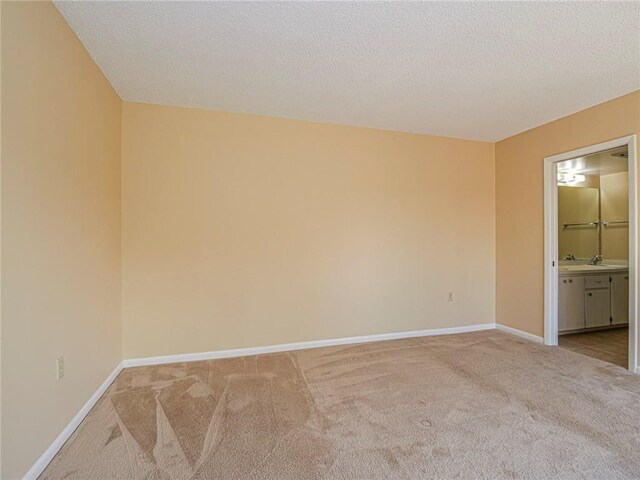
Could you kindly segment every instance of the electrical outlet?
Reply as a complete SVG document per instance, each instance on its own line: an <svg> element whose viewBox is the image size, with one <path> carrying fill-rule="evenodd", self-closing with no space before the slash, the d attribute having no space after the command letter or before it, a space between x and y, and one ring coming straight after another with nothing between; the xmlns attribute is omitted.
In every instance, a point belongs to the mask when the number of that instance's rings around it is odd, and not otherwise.
<svg viewBox="0 0 640 480"><path fill-rule="evenodd" d="M57 380L59 380L64 377L65 372L64 357L60 356L62 357L57 358L56 363L56 376Z"/></svg>
<svg viewBox="0 0 640 480"><path fill-rule="evenodd" d="M453 292L449 292L448 296L448 300L449 302L453 302L454 300L454 294Z"/></svg>

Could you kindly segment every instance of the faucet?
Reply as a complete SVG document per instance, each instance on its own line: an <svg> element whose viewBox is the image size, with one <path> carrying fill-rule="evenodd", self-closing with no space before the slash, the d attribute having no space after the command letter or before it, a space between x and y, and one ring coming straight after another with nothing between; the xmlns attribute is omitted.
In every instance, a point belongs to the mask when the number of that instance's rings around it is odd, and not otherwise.
<svg viewBox="0 0 640 480"><path fill-rule="evenodd" d="M576 260L574 254L570 253L565 256L564 260L571 261Z"/></svg>
<svg viewBox="0 0 640 480"><path fill-rule="evenodd" d="M603 261L603 259L602 255L595 254L597 255L593 255L588 263L590 265L597 265Z"/></svg>

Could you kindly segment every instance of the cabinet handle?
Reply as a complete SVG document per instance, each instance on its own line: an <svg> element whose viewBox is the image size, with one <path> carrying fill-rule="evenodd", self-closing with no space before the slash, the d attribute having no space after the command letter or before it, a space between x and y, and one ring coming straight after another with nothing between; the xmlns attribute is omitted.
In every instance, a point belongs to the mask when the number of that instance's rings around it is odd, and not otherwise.
<svg viewBox="0 0 640 480"><path fill-rule="evenodd" d="M592 293L588 293L588 296L592 296Z"/></svg>
<svg viewBox="0 0 640 480"><path fill-rule="evenodd" d="M571 280L570 278L569 283L572 283L572 279Z"/></svg>

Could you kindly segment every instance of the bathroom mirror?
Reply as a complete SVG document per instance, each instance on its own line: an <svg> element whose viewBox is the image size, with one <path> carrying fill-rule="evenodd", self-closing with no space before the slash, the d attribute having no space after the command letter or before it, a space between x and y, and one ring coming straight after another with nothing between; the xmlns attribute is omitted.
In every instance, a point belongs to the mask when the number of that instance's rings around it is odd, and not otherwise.
<svg viewBox="0 0 640 480"><path fill-rule="evenodd" d="M561 260L571 254L577 258L589 258L600 253L599 229L600 225L600 192L598 188L558 186L559 253Z"/></svg>
<svg viewBox="0 0 640 480"><path fill-rule="evenodd" d="M628 167L626 157L628 150L624 147L562 162L557 165L558 183L558 252L560 260L575 259L589 259L595 255L601 255L605 258L623 260L628 259Z"/></svg>

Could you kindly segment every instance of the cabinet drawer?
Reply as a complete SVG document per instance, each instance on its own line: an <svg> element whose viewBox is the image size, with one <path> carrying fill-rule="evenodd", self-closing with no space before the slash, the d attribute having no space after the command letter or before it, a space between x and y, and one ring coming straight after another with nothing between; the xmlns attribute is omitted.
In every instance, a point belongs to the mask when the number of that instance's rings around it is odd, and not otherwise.
<svg viewBox="0 0 640 480"><path fill-rule="evenodd" d="M609 275L599 275L597 276L587 276L585 279L585 288L589 289L598 288L608 288L609 284Z"/></svg>

